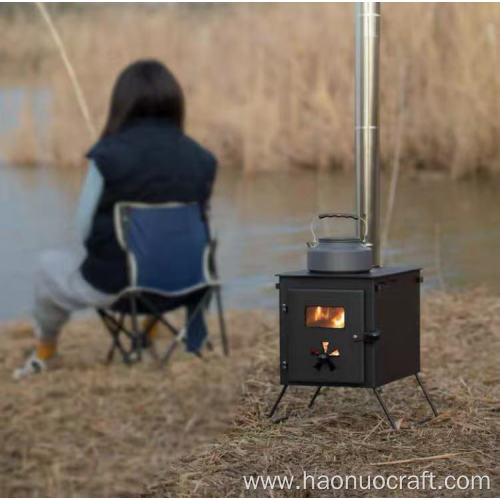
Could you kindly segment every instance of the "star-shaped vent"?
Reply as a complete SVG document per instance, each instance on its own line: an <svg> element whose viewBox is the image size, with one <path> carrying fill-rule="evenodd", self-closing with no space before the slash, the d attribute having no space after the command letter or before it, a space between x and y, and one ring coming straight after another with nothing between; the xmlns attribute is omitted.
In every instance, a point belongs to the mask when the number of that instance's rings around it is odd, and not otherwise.
<svg viewBox="0 0 500 500"><path fill-rule="evenodd" d="M332 372L336 368L330 358L333 357L340 356L340 353L338 349L334 349L329 353L329 341L322 341L322 348L323 352L321 352L317 349L312 349L311 354L316 357L317 361L314 366L318 371L321 369L325 363Z"/></svg>

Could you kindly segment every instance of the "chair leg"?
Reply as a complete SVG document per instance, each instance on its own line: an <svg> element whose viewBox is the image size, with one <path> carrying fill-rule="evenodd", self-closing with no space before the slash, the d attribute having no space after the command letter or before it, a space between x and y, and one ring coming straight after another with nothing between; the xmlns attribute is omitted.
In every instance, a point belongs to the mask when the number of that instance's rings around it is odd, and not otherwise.
<svg viewBox="0 0 500 500"><path fill-rule="evenodd" d="M178 345L179 342L183 340L184 336L185 336L186 328L182 328L179 332L174 340L170 345L163 357L161 358L160 363L160 368L164 368L174 351Z"/></svg>
<svg viewBox="0 0 500 500"><path fill-rule="evenodd" d="M115 350L117 346L117 341L116 328L111 327L108 322L105 312L101 308L96 310L102 321L106 329L112 338L112 343L110 347L106 356L106 364L110 364L113 359Z"/></svg>
<svg viewBox="0 0 500 500"><path fill-rule="evenodd" d="M120 340L120 327L123 323L123 319L124 315L122 313L118 320L119 325L114 327L110 326L108 329L112 337L113 341L107 354L106 359L106 364L110 364L113 360L115 351L117 348L121 351L122 346Z"/></svg>
<svg viewBox="0 0 500 500"><path fill-rule="evenodd" d="M152 303L143 296L139 295L137 300L140 302L148 309L150 314L159 322L164 326L176 337L179 335L179 330L174 327L161 313L157 311ZM164 366L167 361L163 362L158 353L155 345L152 341L152 347L154 358L159 361L160 367ZM168 359L173 352L176 346L176 340L174 340L170 347L169 345L168 351L172 351L168 355ZM184 335L178 340L181 341L186 342L185 335ZM200 352L196 352L195 355L201 358L202 356Z"/></svg>
<svg viewBox="0 0 500 500"><path fill-rule="evenodd" d="M139 327L138 315L137 310L137 301L135 295L130 295L130 307L132 326L132 330L134 333L135 338L132 344L132 350L131 354L135 361L141 361L142 355L142 349L144 342L144 334Z"/></svg>
<svg viewBox="0 0 500 500"><path fill-rule="evenodd" d="M186 334L191 322L196 315L202 313L203 309L206 305L211 295L209 289L199 302L191 315L190 319L181 331L177 330L161 313L157 311L155 307L145 296L139 294L134 298L143 304L148 310L151 315L159 322L169 329L175 336L175 338L164 355L160 358L159 362L160 368L164 367L170 358L174 351L180 341L186 342ZM139 328L135 326L132 328L142 336L147 335L147 332L139 332ZM202 358L200 351L192 353L201 358ZM222 324L224 329L223 332L225 339L225 330L223 322ZM220 304L220 310L222 313L222 304Z"/></svg>
<svg viewBox="0 0 500 500"><path fill-rule="evenodd" d="M151 328L147 327L145 334L147 335L152 327L159 322L164 326L175 336L179 335L179 330L174 327L161 313L157 311L151 302L142 296L138 296L138 300L149 310L149 312L154 319L155 320L149 324ZM159 358L154 341L151 341L151 345L154 357L157 359ZM185 338L180 339L185 342Z"/></svg>
<svg viewBox="0 0 500 500"><path fill-rule="evenodd" d="M160 368L163 368L166 364L180 341L185 341L185 337L188 330L193 320L198 314L202 314L203 309L207 302L210 297L210 293L208 291L200 300L196 307L191 313L190 318L176 336L174 340L167 350L167 351L160 361ZM193 353L194 354L202 359L202 354L198 351Z"/></svg>
<svg viewBox="0 0 500 500"><path fill-rule="evenodd" d="M105 325L108 329L112 328L118 328L122 332L129 338L131 339L134 337L134 333L127 328L125 325L124 317L122 323L120 323L112 316L104 311L99 312L99 313Z"/></svg>
<svg viewBox="0 0 500 500"><path fill-rule="evenodd" d="M127 351L127 350L123 345L120 338L120 332L117 332L116 341L116 347L120 352L122 356L122 359L125 364L129 364L131 363L130 356L130 351ZM112 356L111 359L112 361Z"/></svg>
<svg viewBox="0 0 500 500"><path fill-rule="evenodd" d="M168 329L175 335L178 333L178 330L165 318L163 316L160 312L158 312L152 303L147 299L143 296L138 295L137 299L149 310L150 315L154 317L156 321L154 324L156 324L156 322L160 322L162 324Z"/></svg>
<svg viewBox="0 0 500 500"><path fill-rule="evenodd" d="M155 329L159 322L159 321L156 317L152 316L148 320L145 326L144 331L144 335L146 342L146 347L149 347L150 352L154 360L158 360L158 351L157 353L155 338L150 333Z"/></svg>
<svg viewBox="0 0 500 500"><path fill-rule="evenodd" d="M229 355L229 350L227 337L226 332L226 328L224 315L222 301L220 286L218 286L215 291L217 308L217 312L219 321L220 332L224 355L227 356Z"/></svg>
<svg viewBox="0 0 500 500"><path fill-rule="evenodd" d="M119 319L117 319L101 309L96 310L113 340L112 345L111 345L106 357L106 363L108 364L113 360L115 349L119 350L125 363L129 365L129 353L123 345L120 338L120 334L123 333L130 337L130 334L124 326L124 313L120 314Z"/></svg>

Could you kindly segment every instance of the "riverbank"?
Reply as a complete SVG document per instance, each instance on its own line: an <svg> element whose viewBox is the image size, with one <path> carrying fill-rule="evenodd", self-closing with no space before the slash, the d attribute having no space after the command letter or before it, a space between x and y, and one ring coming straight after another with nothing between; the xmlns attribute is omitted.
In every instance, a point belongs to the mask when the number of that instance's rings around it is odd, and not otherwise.
<svg viewBox="0 0 500 500"><path fill-rule="evenodd" d="M246 170L286 170L296 167L318 170L353 170L353 7L348 4L226 4L194 6L174 5L78 5L70 6L48 5L78 77L98 130L104 123L110 91L117 73L135 58L156 57L168 64L179 78L187 93L187 130L215 152L223 165ZM390 4L383 7L381 47L381 162L389 168L398 149L402 172L418 173L429 170L453 178L500 173L497 143L500 81L499 71L500 7L496 4ZM45 144L38 145L33 125L33 106L28 100L18 131L4 139L11 163L38 163L40 150L48 150L49 161L59 166L81 164L91 141L61 59L34 4L2 7L0 56L5 63L2 79L36 84L50 90L51 117L45 127L50 135Z"/></svg>
<svg viewBox="0 0 500 500"><path fill-rule="evenodd" d="M442 415L422 427L408 428L410 422L427 414L429 410L412 380L398 381L387 388L385 393L402 429L399 433L390 432L378 406L367 390L341 389L325 391L311 412L304 407L311 390L294 388L284 403L279 415L292 415L278 426L264 417L278 390L277 326L274 313L258 311L229 311L231 357L226 359L215 351L203 362L180 353L164 373L144 365L127 368L118 363L105 367L102 362L109 342L103 329L95 319L69 323L62 340L63 365L57 370L18 384L10 381L10 371L23 359L23 350L32 345L29 329L21 322L4 325L0 346L0 420L0 496L118 496L122 495L191 496L271 495L271 491L244 492L242 474L301 474L305 468L310 474L409 474L429 470L439 474L489 474L493 489L486 491L460 491L458 495L493 496L499 493L496 462L499 446L498 414L500 403L497 354L500 338L500 299L476 290L457 294L434 293L425 295L422 316L422 343L423 375ZM445 459L379 466L375 463L445 454ZM434 495L433 491L395 491L404 496ZM297 491L273 491L274 496L294 496ZM376 496L395 493L378 489ZM348 492L344 493L369 496L370 492ZM332 494L315 490L314 495ZM440 496L454 493L439 491Z"/></svg>

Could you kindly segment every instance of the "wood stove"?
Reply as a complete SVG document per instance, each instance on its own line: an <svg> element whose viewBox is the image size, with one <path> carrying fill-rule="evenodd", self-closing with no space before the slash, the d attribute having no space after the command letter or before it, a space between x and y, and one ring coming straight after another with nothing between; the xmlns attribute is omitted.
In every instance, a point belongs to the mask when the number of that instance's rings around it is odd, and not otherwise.
<svg viewBox="0 0 500 500"><path fill-rule="evenodd" d="M416 377L435 415L437 411L432 403L418 374L420 367L420 269L412 266L387 266L360 273L314 273L307 271L291 272L279 274L280 334L280 380L284 387L270 414L272 416L289 385L317 386L308 407L313 405L322 387L333 386L365 387L373 389L392 427L397 427L380 394L380 387L393 381L412 375Z"/></svg>
<svg viewBox="0 0 500 500"><path fill-rule="evenodd" d="M330 217L354 219L357 224L355 238L317 238L312 221L313 242L308 244L308 270L279 274L280 334L280 378L283 388L270 413L270 417L274 414L289 385L316 386L309 405L313 404L323 386L346 386L372 388L392 427L396 428L395 422L384 401L380 389L383 385L408 376L415 376L435 416L437 412L420 378L420 297L421 269L413 266L381 266L379 241L378 116L378 49L380 8L377 2L361 2L356 5L356 84L355 138L357 214L327 213L318 215L320 220Z"/></svg>

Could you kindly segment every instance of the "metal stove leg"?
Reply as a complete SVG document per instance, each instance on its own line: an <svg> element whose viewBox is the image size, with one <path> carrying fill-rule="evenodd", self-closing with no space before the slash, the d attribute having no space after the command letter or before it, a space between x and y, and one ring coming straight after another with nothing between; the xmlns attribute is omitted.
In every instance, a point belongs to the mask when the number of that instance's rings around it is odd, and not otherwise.
<svg viewBox="0 0 500 500"><path fill-rule="evenodd" d="M319 386L314 393L308 405L308 408L312 408L314 404L315 400L319 394L322 388L322 386Z"/></svg>
<svg viewBox="0 0 500 500"><path fill-rule="evenodd" d="M397 428L392 416L389 411L382 397L379 392L379 388L373 388L373 391L386 416L390 423L392 428L397 431Z"/></svg>
<svg viewBox="0 0 500 500"><path fill-rule="evenodd" d="M280 393L271 410L269 414L268 413L268 418L271 418L274 414L278 406L288 387L288 385L284 385Z"/></svg>
<svg viewBox="0 0 500 500"><path fill-rule="evenodd" d="M418 373L417 374L416 372L415 377L418 383L421 388L423 393L429 404L435 417L439 416L438 415L438 412L431 399L425 387L425 386Z"/></svg>

